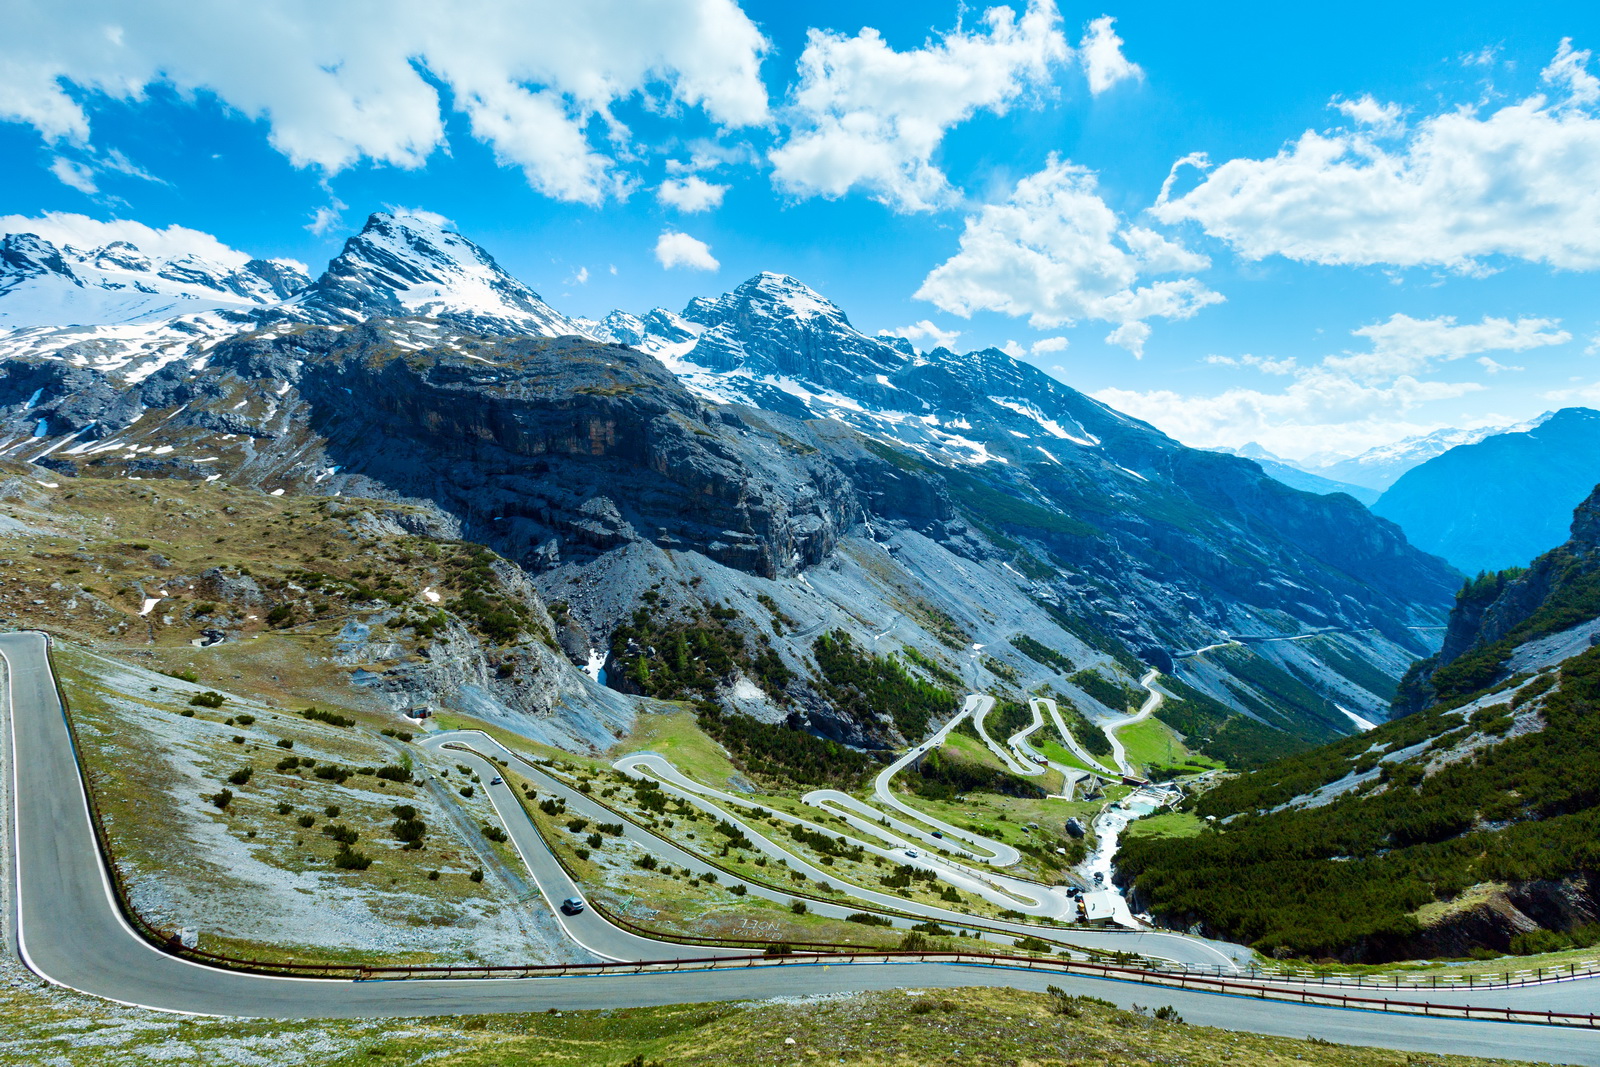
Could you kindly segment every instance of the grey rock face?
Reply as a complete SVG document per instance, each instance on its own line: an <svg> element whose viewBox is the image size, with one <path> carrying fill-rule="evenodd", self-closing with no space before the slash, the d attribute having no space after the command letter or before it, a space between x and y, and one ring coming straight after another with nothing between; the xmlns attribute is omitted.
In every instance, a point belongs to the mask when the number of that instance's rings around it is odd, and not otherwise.
<svg viewBox="0 0 1600 1067"><path fill-rule="evenodd" d="M1497 643L1530 618L1560 592L1577 588L1600 570L1600 485L1573 512L1570 537L1564 544L1538 557L1525 572L1507 582L1495 597L1490 601L1460 600L1450 616L1447 633L1439 655L1439 665L1448 664L1470 651ZM1585 621L1574 615L1569 624Z"/></svg>
<svg viewBox="0 0 1600 1067"><path fill-rule="evenodd" d="M299 392L312 403L311 428L325 436L328 458L410 496L430 499L459 518L465 534L535 568L548 556L588 558L642 538L678 550L698 551L736 568L767 575L789 573L822 560L860 512L847 478L821 457L796 454L741 420L707 409L651 358L631 350L578 339L509 339L481 349L494 355L474 357L455 347L411 355L383 349L384 335L371 326L348 334L296 335L295 346L328 345L304 370ZM247 362L262 358L254 351L239 353Z"/></svg>

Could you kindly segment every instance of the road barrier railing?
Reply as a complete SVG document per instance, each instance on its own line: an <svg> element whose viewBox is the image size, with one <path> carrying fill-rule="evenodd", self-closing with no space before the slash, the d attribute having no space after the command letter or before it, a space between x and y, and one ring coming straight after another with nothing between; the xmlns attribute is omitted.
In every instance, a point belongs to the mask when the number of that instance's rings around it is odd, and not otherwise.
<svg viewBox="0 0 1600 1067"><path fill-rule="evenodd" d="M1144 985L1314 1005L1405 1014L1600 1029L1600 1015L1371 997L1308 987L1312 980L1323 986L1341 984L1312 972L1244 977L1205 973L1189 964L1174 967L1136 966L1035 956L949 951L884 950L822 944L801 951L794 942L768 942L750 938L733 944L763 946L760 954L646 961L550 964L482 964L434 965L272 961L242 958L183 946L175 934L150 922L133 906L107 834L67 699L52 661L51 674L79 770L95 838L113 885L117 905L138 935L166 954L227 970L266 976L319 977L360 981L468 979L530 979L801 966L938 964L1019 970L1138 983ZM1600 967L1592 963L1581 973L1574 963L1565 974L1552 974L1549 967L1505 975L1493 988L1572 980L1600 972ZM608 912L607 918L652 938L661 937ZM1488 982L1472 988L1492 988Z"/></svg>
<svg viewBox="0 0 1600 1067"><path fill-rule="evenodd" d="M589 903L616 925L638 935L657 940L700 946L764 947L779 943L797 947L859 951L865 947L861 945L787 940L781 942L680 934L644 928L590 898ZM1066 949L1123 960L1132 955L1073 946L1051 935L1062 928L1051 919L1024 936L1012 930L989 926L978 917L944 920L959 927L1008 937L1033 936ZM720 873L782 895L828 905L845 906L843 901L795 888L765 884L719 863L713 858L693 852L674 843L696 861ZM919 923L941 925L933 919L875 904L861 903L860 910ZM650 833L632 815L591 794L582 794L585 800L645 833ZM502 766L508 766L507 762L459 742L445 742L440 749L467 752ZM547 850L575 884L580 880L562 852L546 841ZM550 770L521 754L507 749L519 762L539 773L552 777ZM533 825L538 829L538 821L528 809L527 797L517 794L519 802ZM578 792L574 787L555 779L565 788Z"/></svg>
<svg viewBox="0 0 1600 1067"><path fill-rule="evenodd" d="M1600 960L1572 961L1567 964L1487 974L1406 974L1402 972L1369 975L1332 973L1302 968L1270 968L1251 964L1247 970L1208 965L1146 960L1140 968L1161 973L1240 978L1247 973L1253 981L1380 989L1471 989L1508 988L1570 981L1600 974ZM752 944L746 941L672 934L642 927L601 905L597 909L617 925L642 936L685 944ZM969 916L962 920L946 920L971 929L1017 937L1016 932L987 925L980 917ZM644 831L631 815L596 796L583 794L585 800ZM1050 935L1073 930L1046 919L1039 922L1035 936L1065 944ZM505 766L507 762L460 742L445 742L440 748L469 752L491 762ZM767 887L781 893L822 903L839 904L838 900L787 887ZM548 776L552 769L515 751L507 750L519 763ZM715 870L745 881L748 877L696 853L696 860ZM863 909L905 919L927 921L924 917L883 907L865 905ZM787 942L797 947L861 951L861 947L822 943ZM552 847L551 854L575 882L577 877L560 852ZM1095 935L1140 932L1096 927ZM526 811L526 797L517 796ZM579 791L563 782L563 787Z"/></svg>

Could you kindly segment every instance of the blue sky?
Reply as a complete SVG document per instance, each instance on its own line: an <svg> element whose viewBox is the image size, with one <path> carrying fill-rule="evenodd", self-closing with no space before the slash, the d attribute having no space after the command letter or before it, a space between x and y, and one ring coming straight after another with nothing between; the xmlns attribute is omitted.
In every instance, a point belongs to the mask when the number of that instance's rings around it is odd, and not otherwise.
<svg viewBox="0 0 1600 1067"><path fill-rule="evenodd" d="M423 2L234 8L89 0L67 8L19 3L0 57L0 156L9 162L0 216L61 212L200 230L252 255L289 256L319 268L371 210L397 205L442 213L569 315L681 305L767 269L792 273L837 301L866 332L924 326L918 347L1006 345L1063 379L1198 445L1261 443L1285 455L1346 452L1441 426L1517 420L1560 405L1600 403L1600 61L1600 13L1593 4L1317 5L1137 5L773 4L717 0L571 5L473 0L441 13Z"/></svg>

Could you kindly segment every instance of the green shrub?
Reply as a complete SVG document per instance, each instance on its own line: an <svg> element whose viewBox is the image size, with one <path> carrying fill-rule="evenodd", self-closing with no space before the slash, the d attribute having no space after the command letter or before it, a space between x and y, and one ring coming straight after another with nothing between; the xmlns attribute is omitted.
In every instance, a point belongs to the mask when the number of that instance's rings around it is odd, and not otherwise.
<svg viewBox="0 0 1600 1067"><path fill-rule="evenodd" d="M248 783L253 775L253 767L249 766L245 766L233 772L229 775L228 780L231 784L242 786Z"/></svg>
<svg viewBox="0 0 1600 1067"><path fill-rule="evenodd" d="M314 826L316 821L314 816L309 814L299 816L296 821L300 827L307 828Z"/></svg>
<svg viewBox="0 0 1600 1067"><path fill-rule="evenodd" d="M331 712L323 711L315 707L311 707L302 711L301 716L308 720L319 721L329 725L345 728L353 727L356 723L356 719Z"/></svg>
<svg viewBox="0 0 1600 1067"><path fill-rule="evenodd" d="M337 851L333 861L336 868L351 870L367 870L371 865L372 861L371 857L364 853L350 849L347 843Z"/></svg>
<svg viewBox="0 0 1600 1067"><path fill-rule="evenodd" d="M868 926L881 927L892 927L893 923L887 918L869 913L857 912L847 916L846 921Z"/></svg>
<svg viewBox="0 0 1600 1067"><path fill-rule="evenodd" d="M222 707L226 699L222 694L210 690L193 696L188 700L190 705L215 709Z"/></svg>
<svg viewBox="0 0 1600 1067"><path fill-rule="evenodd" d="M229 806L234 795L232 791L224 787L220 792L212 795L209 798L212 804L218 808L225 810Z"/></svg>
<svg viewBox="0 0 1600 1067"><path fill-rule="evenodd" d="M481 869L474 869L469 876L470 881L477 883L481 883L483 880L483 873Z"/></svg>

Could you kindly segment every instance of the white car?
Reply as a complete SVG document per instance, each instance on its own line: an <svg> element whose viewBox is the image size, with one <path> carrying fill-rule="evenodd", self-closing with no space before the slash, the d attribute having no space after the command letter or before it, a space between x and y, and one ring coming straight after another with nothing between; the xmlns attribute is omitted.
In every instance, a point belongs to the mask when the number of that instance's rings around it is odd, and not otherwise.
<svg viewBox="0 0 1600 1067"><path fill-rule="evenodd" d="M904 854L908 857L913 859L918 858L918 851L914 849L906 849Z"/></svg>

